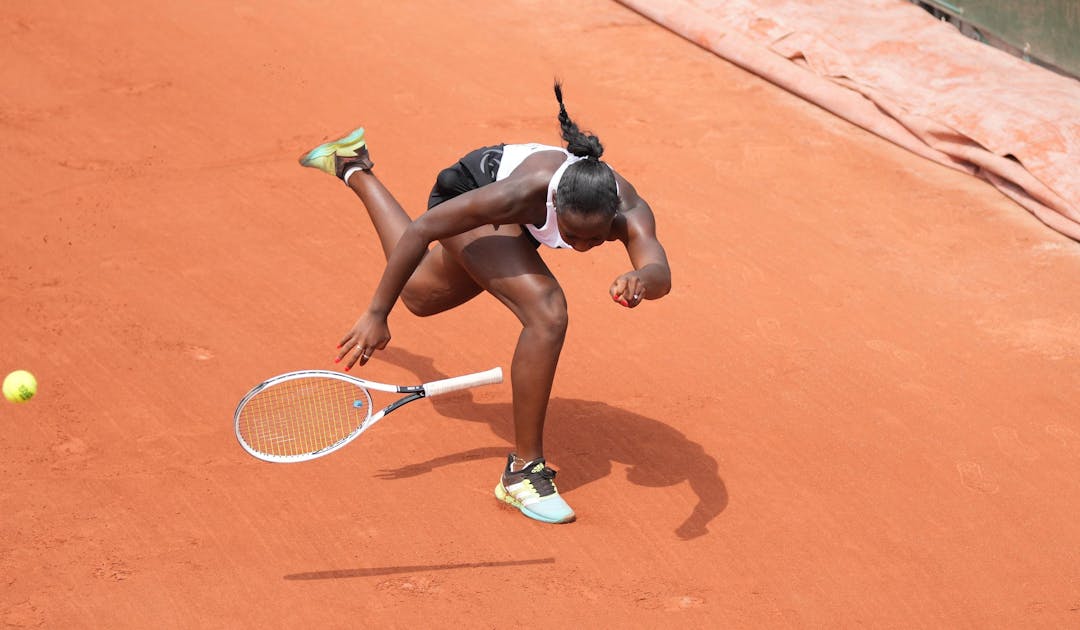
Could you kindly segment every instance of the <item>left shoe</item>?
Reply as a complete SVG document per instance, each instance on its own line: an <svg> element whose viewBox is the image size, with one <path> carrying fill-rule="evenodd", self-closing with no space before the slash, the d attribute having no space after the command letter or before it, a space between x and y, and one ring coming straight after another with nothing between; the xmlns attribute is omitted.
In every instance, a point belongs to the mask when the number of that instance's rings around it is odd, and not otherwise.
<svg viewBox="0 0 1080 630"><path fill-rule="evenodd" d="M543 457L527 463L520 472L511 470L515 455L511 453L499 483L494 490L495 497L517 508L527 517L546 523L567 523L576 519L575 513L559 494L554 482L556 471L547 466Z"/></svg>
<svg viewBox="0 0 1080 630"><path fill-rule="evenodd" d="M352 167L358 167L364 170L371 170L374 165L370 158L366 144L364 127L360 127L342 138L319 145L299 158L299 162L302 166L316 168L330 175L342 179L346 170Z"/></svg>

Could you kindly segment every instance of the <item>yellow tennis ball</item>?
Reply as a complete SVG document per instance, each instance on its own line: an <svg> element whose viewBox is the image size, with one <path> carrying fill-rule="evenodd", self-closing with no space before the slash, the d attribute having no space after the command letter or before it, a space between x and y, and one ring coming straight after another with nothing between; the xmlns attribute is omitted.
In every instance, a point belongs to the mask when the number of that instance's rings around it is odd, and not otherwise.
<svg viewBox="0 0 1080 630"><path fill-rule="evenodd" d="M30 372L23 370L16 370L7 375L3 382L3 393L6 399L13 403L20 403L28 401L36 394L37 388L37 382L34 376Z"/></svg>

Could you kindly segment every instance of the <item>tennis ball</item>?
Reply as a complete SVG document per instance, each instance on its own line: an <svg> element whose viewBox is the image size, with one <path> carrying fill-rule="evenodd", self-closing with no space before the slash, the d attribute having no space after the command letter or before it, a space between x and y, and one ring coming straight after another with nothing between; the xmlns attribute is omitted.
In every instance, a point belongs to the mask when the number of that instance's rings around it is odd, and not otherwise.
<svg viewBox="0 0 1080 630"><path fill-rule="evenodd" d="M30 400L35 394L37 390L37 382L35 378L31 373L24 370L16 370L7 375L3 382L3 393L6 399L13 403L21 403Z"/></svg>

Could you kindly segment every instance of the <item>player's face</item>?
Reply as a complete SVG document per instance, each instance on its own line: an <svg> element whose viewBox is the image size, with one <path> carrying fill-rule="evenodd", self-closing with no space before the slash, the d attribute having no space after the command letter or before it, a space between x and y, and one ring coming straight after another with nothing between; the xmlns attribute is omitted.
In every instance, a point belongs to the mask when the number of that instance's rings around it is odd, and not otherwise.
<svg viewBox="0 0 1080 630"><path fill-rule="evenodd" d="M614 220L614 214L610 215L584 214L576 212L571 208L557 213L557 223L562 239L576 251L583 252L602 244L608 240Z"/></svg>

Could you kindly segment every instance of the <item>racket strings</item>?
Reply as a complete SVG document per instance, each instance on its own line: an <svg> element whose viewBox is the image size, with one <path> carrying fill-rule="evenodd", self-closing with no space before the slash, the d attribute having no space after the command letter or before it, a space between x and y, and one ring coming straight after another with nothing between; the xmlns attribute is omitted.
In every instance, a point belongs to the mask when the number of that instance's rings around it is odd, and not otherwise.
<svg viewBox="0 0 1080 630"><path fill-rule="evenodd" d="M315 378L300 378L274 384L262 390L248 400L239 414L238 431L241 439L253 449L268 455L283 457L311 454L328 448L347 438L360 428L368 416L370 405L370 396L363 388L337 379Z"/></svg>

